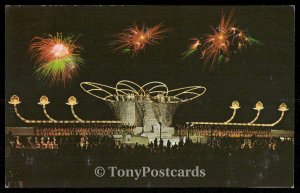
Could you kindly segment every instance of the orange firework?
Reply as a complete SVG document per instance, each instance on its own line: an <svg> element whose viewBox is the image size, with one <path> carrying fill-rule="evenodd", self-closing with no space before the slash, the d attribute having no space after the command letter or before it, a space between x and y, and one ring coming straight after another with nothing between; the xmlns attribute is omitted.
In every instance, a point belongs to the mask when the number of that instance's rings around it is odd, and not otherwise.
<svg viewBox="0 0 300 193"><path fill-rule="evenodd" d="M74 43L76 41L73 36L68 36L70 37L63 38L61 34L57 33L57 35L53 36L49 34L49 38L34 37L31 41L32 43L29 48L29 54L30 52L32 59L33 59L37 62L36 63L41 65L55 59L61 59L69 55L73 54L74 50L78 48Z"/></svg>
<svg viewBox="0 0 300 193"><path fill-rule="evenodd" d="M161 34L171 30L170 28L166 28L162 29L163 25L163 23L161 23L151 28L146 28L144 24L140 29L136 24L134 24L130 27L129 28L124 30L124 32L116 35L116 39L113 43L113 45L117 45L118 46L112 50L115 51L121 51L121 53L128 53L132 52L133 56L137 54L141 50L145 49L145 45L149 44L151 45L158 44L158 40L163 39L163 35L162 37Z"/></svg>
<svg viewBox="0 0 300 193"><path fill-rule="evenodd" d="M224 57L227 62L229 59L230 53L229 49L230 45L230 41L229 38L231 37L232 33L230 33L230 29L234 26L234 22L232 20L233 13L232 11L226 21L225 16L222 12L222 16L221 21L218 28L217 29L213 29L214 33L215 34L207 34L205 35L204 44L204 48L202 53L205 63L211 61L212 65L211 66L211 70L214 66L214 62L215 63L217 59L220 60L219 57L220 56Z"/></svg>
<svg viewBox="0 0 300 193"><path fill-rule="evenodd" d="M190 49L194 50L198 48L198 46L202 45L201 44L200 40L197 38L192 38L190 39L194 42L189 46L189 50Z"/></svg>
<svg viewBox="0 0 300 193"><path fill-rule="evenodd" d="M197 38L191 38L190 40L194 41L188 46L189 49L181 55L183 55L183 58L185 58L189 56L195 52L201 44L200 40Z"/></svg>
<svg viewBox="0 0 300 193"><path fill-rule="evenodd" d="M233 27L234 29L234 22L232 21L232 17L234 13L235 12L231 11L226 21L225 19L225 15L226 14L222 13L221 23L220 21L219 27L219 31L226 33L229 33L232 29Z"/></svg>
<svg viewBox="0 0 300 193"><path fill-rule="evenodd" d="M208 34L204 36L207 38L204 41L204 46L206 46L202 53L203 53L203 55L205 63L206 63L210 60L212 60L212 64L214 63L217 58L220 54L224 54L227 57L229 57L229 49L230 43L228 39L228 35L225 33L220 31L220 32L215 31L213 35Z"/></svg>
<svg viewBox="0 0 300 193"><path fill-rule="evenodd" d="M211 62L210 70L213 68L215 63L226 62L230 61L230 56L232 52L236 53L236 50L240 50L244 48L253 44L262 44L258 41L248 35L245 31L240 29L236 27L234 21L232 21L232 17L235 12L231 11L227 19L223 13L221 19L220 23L217 28L212 28L214 34L205 34L201 44L199 38L191 38L194 42L189 46L189 50L184 52L183 55L184 58L190 55L199 49L201 53L200 59L203 59L205 64Z"/></svg>

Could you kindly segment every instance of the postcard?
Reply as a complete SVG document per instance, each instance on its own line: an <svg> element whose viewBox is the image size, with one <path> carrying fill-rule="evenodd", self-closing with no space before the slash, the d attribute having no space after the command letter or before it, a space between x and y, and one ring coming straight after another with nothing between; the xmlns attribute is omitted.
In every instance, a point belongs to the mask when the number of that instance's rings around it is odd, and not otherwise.
<svg viewBox="0 0 300 193"><path fill-rule="evenodd" d="M277 187L294 188L294 164L295 22L295 6L173 6L135 5L127 6L109 5L79 6L64 5L26 6L7 5L5 12L5 188L66 188L140 187L144 188L167 187L246 187L250 188L261 187L273 188Z"/></svg>

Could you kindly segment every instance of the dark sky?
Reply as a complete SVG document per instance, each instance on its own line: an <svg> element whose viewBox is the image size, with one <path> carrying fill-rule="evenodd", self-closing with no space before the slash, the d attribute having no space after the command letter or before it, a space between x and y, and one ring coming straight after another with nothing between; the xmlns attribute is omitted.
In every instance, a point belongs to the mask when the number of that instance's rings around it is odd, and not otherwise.
<svg viewBox="0 0 300 193"><path fill-rule="evenodd" d="M289 106L290 110L279 128L292 129L294 121L294 46L294 8L287 6L250 6L236 7L228 6L224 7L208 6L64 6L50 7L46 6L12 6L6 7L5 34L6 104L12 94L17 94L22 100L19 110L27 119L44 119L42 108L37 103L41 95L47 95L51 102L48 106L49 114L58 119L72 119L69 108L65 103L71 94L78 98L79 104L75 107L78 115L85 119L112 119L112 114L108 106L102 101L91 96L81 90L79 83L85 81L97 82L113 86L120 80L125 79L141 84L151 81L161 81L167 84L170 89L193 85L201 85L207 87L207 92L197 99L180 107L174 117L174 122L197 121L226 121L231 115L230 103L234 100L238 100L242 106L236 118L237 122L247 122L253 119L256 113L252 108L258 100L263 101L265 108L258 122L269 123L277 119L280 114L277 110L280 103L284 102ZM60 85L51 87L39 81L33 76L33 63L30 59L27 52L29 41L35 36L41 36L45 34L56 34L56 32L82 34L78 41L83 49L81 56L87 61L80 71L79 77L74 79L66 88ZM204 65L195 55L183 61L180 56L188 44L191 37L199 37L204 34L213 32L209 26L216 27L219 23L222 11L229 13L231 9L235 11L234 17L238 27L248 30L249 34L262 42L264 46L255 46L233 57L229 63L219 66L213 71L202 71ZM113 40L112 35L120 32L134 22L140 25L144 22L149 26L156 25L164 20L166 26L172 27L173 31L167 33L166 38L160 41L158 46L146 46L146 51L140 53L134 58L112 53L109 44ZM13 126L21 123L14 114L11 107L6 105L6 126Z"/></svg>

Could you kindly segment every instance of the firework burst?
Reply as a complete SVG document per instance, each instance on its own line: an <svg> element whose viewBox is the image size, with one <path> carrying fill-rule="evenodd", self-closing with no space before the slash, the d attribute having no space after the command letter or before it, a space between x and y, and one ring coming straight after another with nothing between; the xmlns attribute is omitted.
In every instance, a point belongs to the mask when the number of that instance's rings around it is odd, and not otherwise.
<svg viewBox="0 0 300 193"><path fill-rule="evenodd" d="M164 38L162 34L171 30L171 28L162 28L164 27L163 23L161 23L153 27L149 28L145 27L144 23L140 29L135 23L132 26L126 29L121 33L115 35L116 40L111 43L116 46L113 50L115 52L119 52L123 54L130 53L132 53L132 56L136 55L139 51L144 50L147 44L152 45L158 44L158 40L160 40Z"/></svg>
<svg viewBox="0 0 300 193"><path fill-rule="evenodd" d="M194 42L188 47L190 48L181 55L185 58L196 52L198 49L200 52L200 57L204 62L205 64L210 63L210 71L214 68L215 63L220 63L225 62L225 63L229 61L232 53L236 53L237 50L241 51L243 49L255 44L257 45L261 44L259 41L249 36L246 31L239 28L235 26L235 22L231 19L234 13L232 10L227 18L222 12L221 22L217 28L212 28L213 32L212 34L206 34L200 39L196 38L190 39Z"/></svg>
<svg viewBox="0 0 300 193"><path fill-rule="evenodd" d="M31 40L29 48L29 53L36 64L35 69L35 74L39 80L42 80L51 84L49 85L61 83L64 85L71 80L74 76L78 75L79 67L84 61L79 55L75 53L79 48L76 44L77 37L73 36L69 36L63 37L61 33L57 33L56 36L48 35L48 38L35 37Z"/></svg>

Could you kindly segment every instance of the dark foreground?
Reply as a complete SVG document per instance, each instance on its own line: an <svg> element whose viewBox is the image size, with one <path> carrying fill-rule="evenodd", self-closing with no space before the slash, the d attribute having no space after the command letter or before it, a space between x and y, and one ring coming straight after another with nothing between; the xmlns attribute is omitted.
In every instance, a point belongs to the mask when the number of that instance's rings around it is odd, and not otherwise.
<svg viewBox="0 0 300 193"><path fill-rule="evenodd" d="M81 147L77 144L66 144L58 149L19 149L10 147L7 143L6 162L6 184L9 183L10 187L19 187L18 182L22 182L24 187L213 187L289 187L293 186L293 141L289 140L282 141L278 138L259 138L243 139L218 138L214 139L213 143L204 144L187 142L184 145L183 142L173 146L163 147L159 144L152 144L148 146L137 145L133 147L116 145L112 139L107 137L99 137L99 143L92 146L86 149ZM145 177L135 180L134 177L110 177L106 175L103 177L96 177L94 171L97 166L105 167L114 166L124 169L138 169L145 166L157 169L169 168L172 169L183 169L187 168L192 169L196 166L205 169L205 177Z"/></svg>

